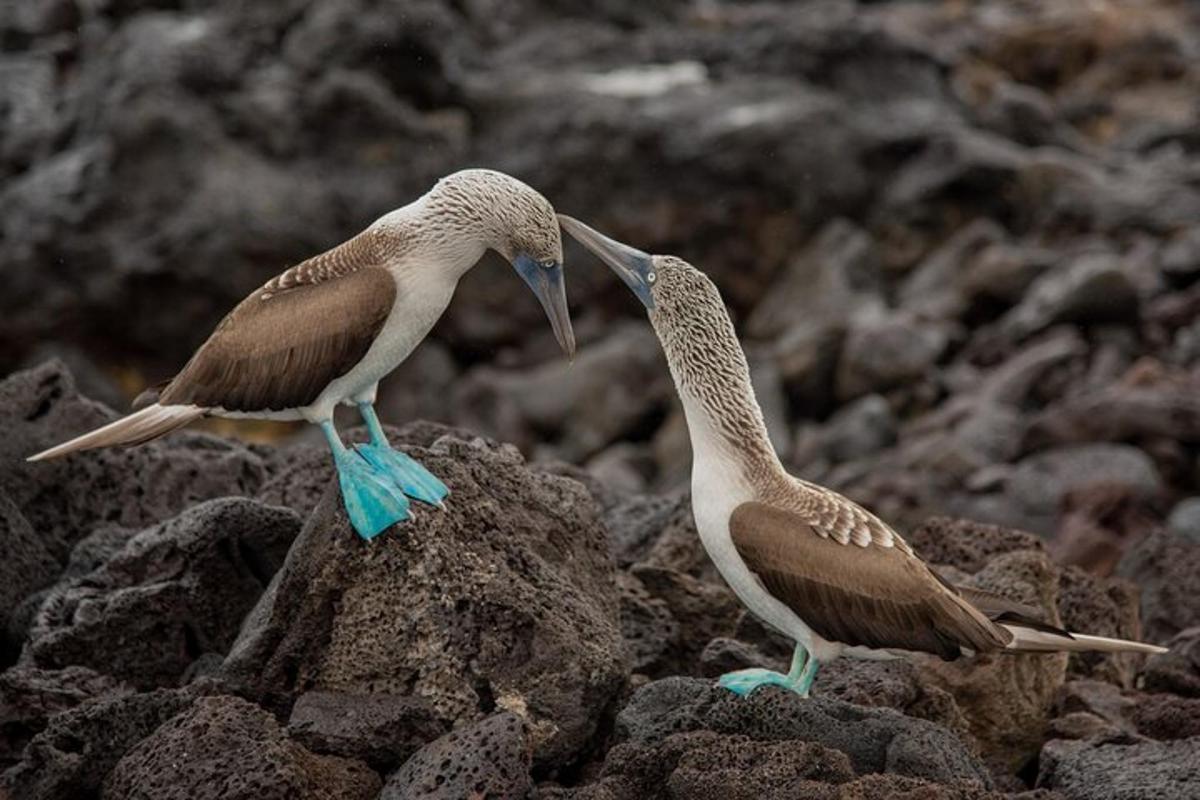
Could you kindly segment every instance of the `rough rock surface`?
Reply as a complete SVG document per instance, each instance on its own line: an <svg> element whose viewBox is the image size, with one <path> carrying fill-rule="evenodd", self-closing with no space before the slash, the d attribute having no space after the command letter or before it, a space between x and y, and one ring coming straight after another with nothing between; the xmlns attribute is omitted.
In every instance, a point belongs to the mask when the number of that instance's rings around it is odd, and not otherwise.
<svg viewBox="0 0 1200 800"><path fill-rule="evenodd" d="M299 694L313 690L410 696L421 699L445 722L471 721L496 707L518 710L530 717L539 760L562 759L581 749L599 722L592 710L605 707L615 696L628 670L618 619L618 597L597 510L580 483L531 471L513 448L448 434L410 451L447 483L454 499L444 511L417 508L417 519L365 544L349 527L335 492L328 493L295 542L281 571L248 619L223 668L223 677L273 706L285 707Z"/></svg>
<svg viewBox="0 0 1200 800"><path fill-rule="evenodd" d="M465 797L485 797L500 800L520 800L527 797L532 784L530 772L533 745L528 726L521 717L511 712L495 714L461 730L457 730L425 746L389 777L380 796L381 800L452 800Z"/></svg>
<svg viewBox="0 0 1200 800"><path fill-rule="evenodd" d="M175 685L190 663L206 654L224 654L237 636L243 617L251 609L278 568L301 524L296 512L236 497L199 503L173 519L132 536L97 569L54 588L44 598L30 630L23 659L44 669L83 664L142 688Z"/></svg>
<svg viewBox="0 0 1200 800"><path fill-rule="evenodd" d="M216 696L199 699L191 708L176 715L125 754L105 779L103 796L125 800L169 798L230 798L278 798L307 797L315 800L376 797L380 788L379 777L363 763L339 757L313 754L288 739L269 712L236 697Z"/></svg>
<svg viewBox="0 0 1200 800"><path fill-rule="evenodd" d="M1200 741L1193 738L1166 742L1120 741L1053 741L1043 749L1038 776L1038 785L1052 789L1073 800L1150 800L1154 798L1185 798L1193 795L1200 779Z"/></svg>
<svg viewBox="0 0 1200 800"><path fill-rule="evenodd" d="M509 710L527 723L537 795L614 800L688 797L976 798L1025 793L1047 767L1038 800L1088 793L1092 771L1129 796L1170 797L1191 749L1200 690L1200 632L1193 602L1200 445L1200 25L1194 5L1176 0L756 3L292 0L286 3L46 0L0 6L0 416L0 668L0 754L13 797L94 797L128 751L203 695L246 692L287 726L281 747L365 762L382 781L433 739ZM28 465L26 455L109 419L140 390L173 374L236 300L283 268L332 245L465 165L501 168L540 188L557 207L647 251L680 253L717 281L746 349L774 443L793 473L843 491L894 525L949 577L1037 600L1070 627L1171 645L1156 657L1071 656L1063 676L1055 659L955 664L957 692L919 663L835 663L823 669L813 696L850 704L898 735L915 719L936 724L989 769L995 787L857 769L830 744L700 728L647 742L619 741L612 728L638 687L750 666L786 667L791 645L745 615L697 541L686 492L692 449L642 305L589 254L567 241L568 288L580 348L574 368L564 363L536 301L500 257L467 274L431 337L380 387L380 417L393 423L421 417L473 428L431 449L444 430L412 428L406 440L454 483L478 508L422 513L404 534L363 546L339 521L324 443L302 425L210 423L265 445L187 430L145 446ZM129 543L188 517L199 503L240 499L290 509L309 525L283 571L217 543L156 564L129 559ZM520 446L537 467L461 449L477 433ZM273 582L231 658L232 634L268 579Z"/></svg>
<svg viewBox="0 0 1200 800"><path fill-rule="evenodd" d="M963 744L948 731L932 723L905 717L889 709L868 709L839 701L811 698L807 701L785 690L769 687L742 699L706 681L671 677L648 685L636 692L616 719L617 739L634 744L654 743L671 734L695 730L709 730L767 741L802 739L844 752L856 773L887 772L944 782L971 782L985 788L991 785L991 776Z"/></svg>

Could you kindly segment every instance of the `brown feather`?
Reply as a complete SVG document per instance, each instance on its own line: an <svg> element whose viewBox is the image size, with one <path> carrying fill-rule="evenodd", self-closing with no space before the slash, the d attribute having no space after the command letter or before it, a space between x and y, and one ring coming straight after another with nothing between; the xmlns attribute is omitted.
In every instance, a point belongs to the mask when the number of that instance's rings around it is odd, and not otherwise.
<svg viewBox="0 0 1200 800"><path fill-rule="evenodd" d="M350 371L366 355L395 304L396 283L388 271L375 265L370 241L363 234L304 264L312 266L288 270L286 282L279 277L238 305L159 396L159 404L194 404L202 407L247 412L301 408L313 403L330 383ZM322 260L334 265L327 269L320 268Z"/></svg>
<svg viewBox="0 0 1200 800"><path fill-rule="evenodd" d="M749 502L736 507L729 522L733 543L750 570L759 577L767 591L791 608L812 630L829 641L876 649L898 649L931 652L949 660L958 657L964 648L979 652L1004 648L1012 634L992 622L941 581L918 558L897 547L853 546L839 543L833 535L820 532L797 515L763 503Z"/></svg>

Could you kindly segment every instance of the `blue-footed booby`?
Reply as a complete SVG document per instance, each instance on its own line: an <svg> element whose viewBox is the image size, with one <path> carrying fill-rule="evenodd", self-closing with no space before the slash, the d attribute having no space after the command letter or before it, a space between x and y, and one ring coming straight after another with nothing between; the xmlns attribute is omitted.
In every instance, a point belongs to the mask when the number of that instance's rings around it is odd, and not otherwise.
<svg viewBox="0 0 1200 800"><path fill-rule="evenodd" d="M378 382L400 364L425 337L448 305L460 278L491 248L508 259L542 304L561 347L572 356L575 343L565 293L560 232L552 206L542 195L518 180L496 171L473 169L451 174L411 204L384 215L351 239L282 272L254 291L229 313L176 376L135 402L136 412L29 458L35 461L104 446L141 444L205 416L308 421L321 427L332 451L347 512L356 532L368 539L410 516L408 498L439 506L450 490L414 460L390 447L374 410ZM334 427L331 415L338 404L356 404L369 430L371 442L347 449Z"/></svg>
<svg viewBox="0 0 1200 800"><path fill-rule="evenodd" d="M577 220L559 214L564 229L614 270L642 301L665 354L684 409L693 452L691 505L701 542L725 581L752 613L796 643L790 671L786 675L762 669L739 670L720 677L719 684L741 695L765 684L781 685L806 697L820 664L844 656L891 659L907 651L924 651L949 659L985 652L1103 651L1164 652L1155 645L1066 632L1038 619L1038 610L986 592L951 585L926 565L899 534L867 510L832 490L790 476L769 441L763 416L751 386L747 362L717 288L701 271L674 256L650 255L602 235Z"/></svg>

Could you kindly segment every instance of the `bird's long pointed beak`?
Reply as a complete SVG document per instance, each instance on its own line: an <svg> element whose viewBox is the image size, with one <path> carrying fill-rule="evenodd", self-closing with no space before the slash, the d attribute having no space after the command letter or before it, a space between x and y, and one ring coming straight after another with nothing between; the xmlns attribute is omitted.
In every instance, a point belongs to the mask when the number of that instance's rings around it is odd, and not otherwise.
<svg viewBox="0 0 1200 800"><path fill-rule="evenodd" d="M527 255L521 253L513 261L513 266L540 302L549 320L555 337L568 358L573 358L576 346L565 289L564 271L561 264L543 266Z"/></svg>
<svg viewBox="0 0 1200 800"><path fill-rule="evenodd" d="M558 213L558 218L563 229L611 268L637 296L648 310L654 308L652 289L654 274L652 256L608 237L570 216Z"/></svg>

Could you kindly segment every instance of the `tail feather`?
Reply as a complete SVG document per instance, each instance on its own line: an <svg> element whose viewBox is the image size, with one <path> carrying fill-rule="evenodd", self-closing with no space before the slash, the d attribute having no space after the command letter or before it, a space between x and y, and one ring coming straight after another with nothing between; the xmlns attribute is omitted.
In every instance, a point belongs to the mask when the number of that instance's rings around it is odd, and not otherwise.
<svg viewBox="0 0 1200 800"><path fill-rule="evenodd" d="M1037 629L1018 624L1006 624L1001 625L1014 636L1005 649L1021 652L1056 652L1060 651L1081 652L1136 652L1152 654L1167 652L1167 648L1147 643L1074 633L1058 632Z"/></svg>
<svg viewBox="0 0 1200 800"><path fill-rule="evenodd" d="M27 461L40 461L60 457L74 452L116 445L130 446L140 444L158 437L185 425L204 415L205 409L192 405L175 405L163 406L151 405L97 429L29 457Z"/></svg>

